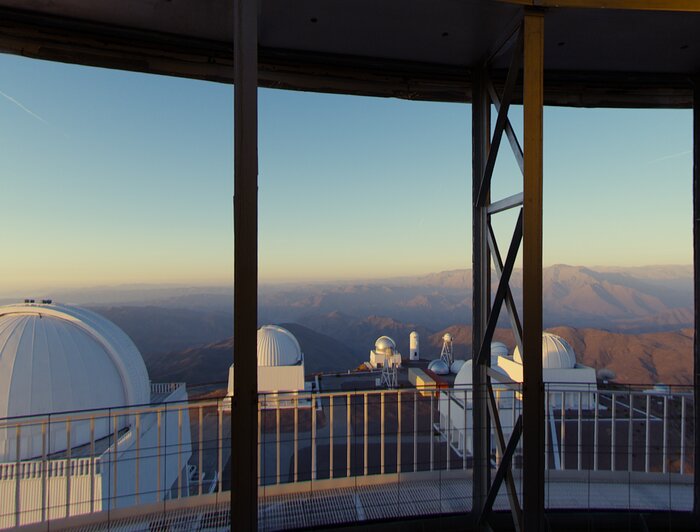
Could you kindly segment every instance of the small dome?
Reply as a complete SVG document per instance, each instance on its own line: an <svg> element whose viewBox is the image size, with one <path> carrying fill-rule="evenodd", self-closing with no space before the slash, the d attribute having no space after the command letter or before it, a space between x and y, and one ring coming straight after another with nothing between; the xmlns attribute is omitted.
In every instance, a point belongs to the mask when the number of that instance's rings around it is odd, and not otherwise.
<svg viewBox="0 0 700 532"><path fill-rule="evenodd" d="M273 325L266 325L257 330L257 350L258 366L264 367L268 366L290 366L295 365L302 361L303 357L299 343L293 334L286 329Z"/></svg>
<svg viewBox="0 0 700 532"><path fill-rule="evenodd" d="M442 338L444 342L452 342L453 338L453 336L449 333L445 333Z"/></svg>
<svg viewBox="0 0 700 532"><path fill-rule="evenodd" d="M542 338L542 361L543 369L571 369L575 367L576 363L576 357L573 349L569 343L559 336L544 331ZM517 346L516 347L513 356L514 361L522 364L522 360L520 352Z"/></svg>
<svg viewBox="0 0 700 532"><path fill-rule="evenodd" d="M417 338L419 337L419 333L415 331L412 331L410 334L410 338Z"/></svg>
<svg viewBox="0 0 700 532"><path fill-rule="evenodd" d="M428 369L438 375L447 375L450 373L450 369L447 364L442 359L437 359L432 361L428 365Z"/></svg>
<svg viewBox="0 0 700 532"><path fill-rule="evenodd" d="M454 385L455 387L462 386L472 386L472 364L473 364L472 360L467 360L461 367L455 378Z"/></svg>
<svg viewBox="0 0 700 532"><path fill-rule="evenodd" d="M147 371L140 353L129 337L113 323L98 314L80 308L49 304L21 304L0 307L0 374L0 418L16 416L41 415L79 410L93 410L150 403L150 385ZM37 456L42 452L41 425L21 430L20 460ZM66 450L66 432L64 424L56 423L49 430L50 453ZM83 445L91 441L88 421L76 421L71 428L71 446ZM0 461L16 459L16 447L13 435L0 431ZM96 440L102 438L114 431L107 419L97 419L94 430ZM120 426L126 426L127 420L123 419Z"/></svg>
<svg viewBox="0 0 700 532"><path fill-rule="evenodd" d="M508 348L504 343L495 341L491 343L491 357L506 356L508 355Z"/></svg>
<svg viewBox="0 0 700 532"><path fill-rule="evenodd" d="M450 368L450 372L453 374L458 374L462 367L466 362L467 361L461 360L455 360L452 364Z"/></svg>
<svg viewBox="0 0 700 532"><path fill-rule="evenodd" d="M386 336L381 336L376 340L375 345L375 352L380 353L384 353L385 349L389 349L396 350L396 345L394 341L390 337Z"/></svg>

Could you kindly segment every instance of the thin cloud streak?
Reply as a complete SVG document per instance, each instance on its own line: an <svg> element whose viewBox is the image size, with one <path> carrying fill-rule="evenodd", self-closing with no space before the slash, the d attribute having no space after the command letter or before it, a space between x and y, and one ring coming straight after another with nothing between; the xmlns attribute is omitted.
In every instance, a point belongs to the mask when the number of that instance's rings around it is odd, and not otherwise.
<svg viewBox="0 0 700 532"><path fill-rule="evenodd" d="M685 151L660 157L655 159L648 162L648 164L651 164L667 160L684 156L692 153L692 150L687 150Z"/></svg>
<svg viewBox="0 0 700 532"><path fill-rule="evenodd" d="M0 90L0 95L1 95L11 102L30 115L36 119L42 122L47 125L49 125L47 121L42 118L13 97Z"/></svg>

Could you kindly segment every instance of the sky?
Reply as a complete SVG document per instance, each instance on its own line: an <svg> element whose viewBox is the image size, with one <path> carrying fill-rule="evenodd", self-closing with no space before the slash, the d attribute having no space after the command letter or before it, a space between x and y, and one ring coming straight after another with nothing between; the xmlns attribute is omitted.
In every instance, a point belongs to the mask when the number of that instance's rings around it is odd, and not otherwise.
<svg viewBox="0 0 700 532"><path fill-rule="evenodd" d="M223 84L59 64L0 54L1 227L0 295L51 288L140 283L228 284L232 283L233 88ZM378 278L470 267L471 257L471 106L261 89L259 95L259 268L261 281L279 281ZM692 131L690 110L584 110L547 107L545 111L544 226L544 264L608 265L689 264L692 260L691 203ZM518 191L522 179L505 142L495 167L492 197L496 199ZM515 217L506 213L493 223L505 249ZM522 131L520 107L511 113L515 130Z"/></svg>

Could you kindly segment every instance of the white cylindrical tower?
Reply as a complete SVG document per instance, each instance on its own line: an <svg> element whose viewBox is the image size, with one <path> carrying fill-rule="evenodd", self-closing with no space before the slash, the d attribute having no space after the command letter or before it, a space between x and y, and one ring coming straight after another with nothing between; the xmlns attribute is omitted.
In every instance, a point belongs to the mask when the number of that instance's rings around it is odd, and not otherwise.
<svg viewBox="0 0 700 532"><path fill-rule="evenodd" d="M409 360L413 361L419 359L419 335L416 331L410 332L410 343L409 356Z"/></svg>

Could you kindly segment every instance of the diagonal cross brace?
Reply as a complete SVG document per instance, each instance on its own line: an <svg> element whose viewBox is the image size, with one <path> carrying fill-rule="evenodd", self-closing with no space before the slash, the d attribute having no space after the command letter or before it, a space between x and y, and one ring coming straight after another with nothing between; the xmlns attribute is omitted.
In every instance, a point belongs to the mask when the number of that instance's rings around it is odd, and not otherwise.
<svg viewBox="0 0 700 532"><path fill-rule="evenodd" d="M480 346L480 349L475 361L476 364L483 364L485 359L490 350L490 346L504 300L508 289L508 285L512 272L522 238L523 220L523 211L521 207L502 273L500 277L492 308L490 313L486 330Z"/></svg>
<svg viewBox="0 0 700 532"><path fill-rule="evenodd" d="M500 107L498 114L486 164L482 175L476 204L479 206L484 206L486 202L492 176L503 133L505 129L510 105L513 98L518 77L523 58L523 39L522 30L520 30L517 37L510 66L507 75Z"/></svg>
<svg viewBox="0 0 700 532"><path fill-rule="evenodd" d="M507 311L516 343L520 353L523 354L522 335L522 328L521 324L510 286L508 285L506 288L505 302ZM497 275L502 276L503 270L503 263L491 224L488 222L488 245L494 260L494 265Z"/></svg>
<svg viewBox="0 0 700 532"><path fill-rule="evenodd" d="M522 148L519 142L509 119L506 117L505 130L506 136L508 139L515 158L521 171L524 172L524 156ZM496 90L490 79L487 79L487 88L492 102L495 107L497 112L500 112L501 102Z"/></svg>
<svg viewBox="0 0 700 532"><path fill-rule="evenodd" d="M522 520L522 512L517 495L515 483L512 472L512 468L509 468L506 472L505 480L511 511L513 518L515 531L520 532ZM498 447L499 453L503 456L506 449L506 444L503 432L498 409L498 405L495 398L492 386L488 386L489 401L488 405L496 435L496 442Z"/></svg>
<svg viewBox="0 0 700 532"><path fill-rule="evenodd" d="M480 516L479 525L483 524L488 517L492 510L493 504L500 489L502 483L511 468L511 462L519 441L522 431L522 414L520 414L517 420L509 440L490 489Z"/></svg>

